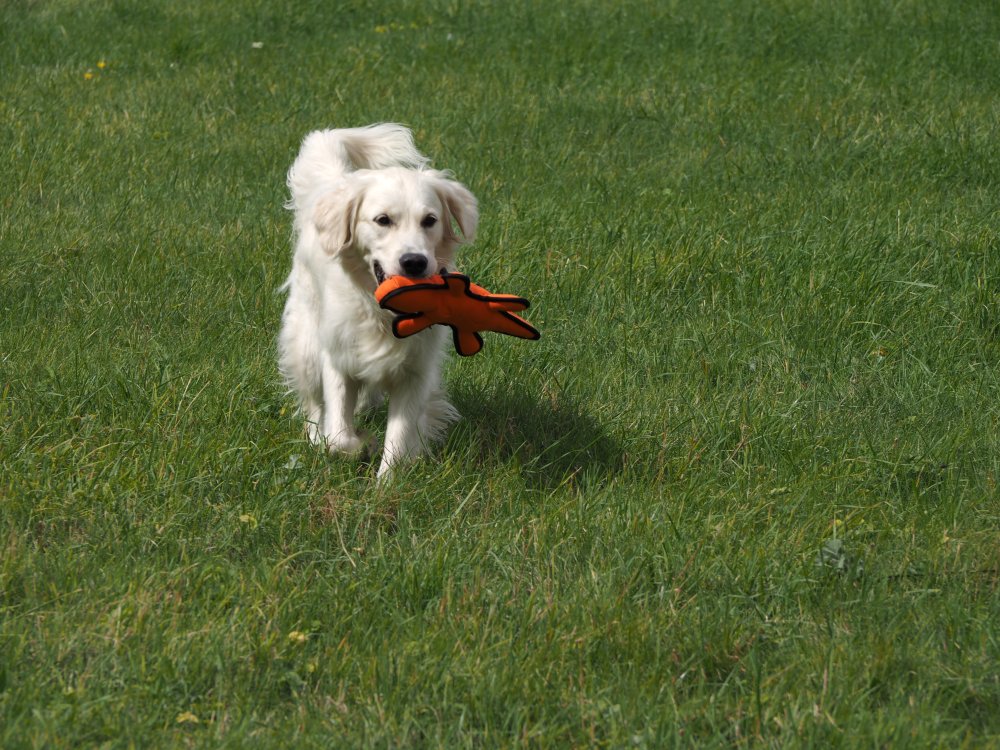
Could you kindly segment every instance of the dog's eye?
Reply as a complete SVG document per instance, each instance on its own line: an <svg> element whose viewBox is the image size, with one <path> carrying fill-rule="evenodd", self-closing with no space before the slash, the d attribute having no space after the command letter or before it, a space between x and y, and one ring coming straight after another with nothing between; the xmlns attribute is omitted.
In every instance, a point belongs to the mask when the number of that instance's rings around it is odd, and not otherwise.
<svg viewBox="0 0 1000 750"><path fill-rule="evenodd" d="M420 225L424 228L431 228L438 222L438 218L432 214L429 214L423 218Z"/></svg>
<svg viewBox="0 0 1000 750"><path fill-rule="evenodd" d="M392 221L390 217L385 214L377 215L374 220L377 225L384 227L388 227L392 225Z"/></svg>

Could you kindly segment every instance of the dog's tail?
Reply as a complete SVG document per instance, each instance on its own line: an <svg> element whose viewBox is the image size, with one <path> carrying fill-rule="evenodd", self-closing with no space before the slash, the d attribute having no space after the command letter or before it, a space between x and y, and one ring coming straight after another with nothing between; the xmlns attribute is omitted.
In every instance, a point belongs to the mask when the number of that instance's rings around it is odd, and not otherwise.
<svg viewBox="0 0 1000 750"><path fill-rule="evenodd" d="M302 207L308 197L314 194L323 185L335 182L346 173L359 169L377 169L395 166L422 168L429 162L415 147L411 131L404 126L392 123L383 123L360 128L334 129L314 131L306 136L296 160L289 171L287 181L291 196L288 207L293 209Z"/></svg>

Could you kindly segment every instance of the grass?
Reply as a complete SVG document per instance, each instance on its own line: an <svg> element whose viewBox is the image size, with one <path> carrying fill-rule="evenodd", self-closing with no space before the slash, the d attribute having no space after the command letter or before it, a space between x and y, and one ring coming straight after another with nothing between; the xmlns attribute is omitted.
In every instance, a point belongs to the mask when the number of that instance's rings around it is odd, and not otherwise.
<svg viewBox="0 0 1000 750"><path fill-rule="evenodd" d="M992 2L627 2L229 3L54 0L0 5L0 579L0 744L4 747L930 747L1000 746L1000 382L1000 249L998 245L1000 14ZM436 455L381 493L366 468L312 451L277 381L273 350L290 250L283 176L307 130L387 120L411 124L421 148L478 194L484 220L463 267L488 288L527 295L541 342L489 338L483 355L451 363L446 379L465 418Z"/></svg>

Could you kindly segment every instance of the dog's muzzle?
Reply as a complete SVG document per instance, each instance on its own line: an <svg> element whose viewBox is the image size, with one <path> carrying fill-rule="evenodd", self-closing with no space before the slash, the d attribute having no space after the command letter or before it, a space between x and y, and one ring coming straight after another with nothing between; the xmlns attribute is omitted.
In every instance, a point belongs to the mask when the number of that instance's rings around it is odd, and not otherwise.
<svg viewBox="0 0 1000 750"><path fill-rule="evenodd" d="M372 267L372 271L377 284L380 284L385 281L386 277L384 269L378 261L374 261ZM442 266L438 272L440 274L448 273L446 267Z"/></svg>
<svg viewBox="0 0 1000 750"><path fill-rule="evenodd" d="M400 257L399 262L404 274L412 278L419 278L424 275L428 267L428 259L425 255L417 253L405 253Z"/></svg>

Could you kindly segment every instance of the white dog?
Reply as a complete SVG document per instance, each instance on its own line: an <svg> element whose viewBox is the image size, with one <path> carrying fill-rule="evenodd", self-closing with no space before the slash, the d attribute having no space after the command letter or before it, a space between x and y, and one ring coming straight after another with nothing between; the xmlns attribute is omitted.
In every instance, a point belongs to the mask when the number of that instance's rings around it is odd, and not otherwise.
<svg viewBox="0 0 1000 750"><path fill-rule="evenodd" d="M392 313L380 309L372 293L386 276L403 275L419 278L454 269L454 253L459 243L473 241L478 220L477 201L468 189L444 173L427 168L427 159L415 149L410 131L401 125L383 124L362 128L315 131L306 137L288 176L296 239L292 270L283 288L289 292L279 339L279 366L286 383L298 396L310 440L334 452L354 455L370 447L370 439L354 426L354 413L377 402L383 393L389 397L388 423L378 477L384 480L400 462L419 456L430 442L441 439L448 425L459 417L441 389L440 368L449 331L438 325L405 339L395 339L391 329Z"/></svg>

